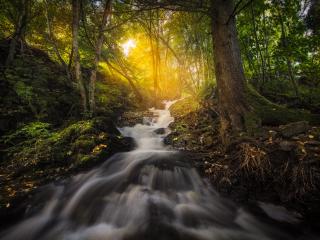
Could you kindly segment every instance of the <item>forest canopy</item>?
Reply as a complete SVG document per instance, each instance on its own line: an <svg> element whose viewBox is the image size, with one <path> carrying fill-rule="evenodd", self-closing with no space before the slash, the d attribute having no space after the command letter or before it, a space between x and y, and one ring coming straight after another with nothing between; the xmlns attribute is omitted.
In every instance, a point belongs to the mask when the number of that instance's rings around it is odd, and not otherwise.
<svg viewBox="0 0 320 240"><path fill-rule="evenodd" d="M0 35L4 42L11 40L9 50L2 60L8 68L16 53L25 51L29 48L37 48L48 54L50 58L63 66L66 76L79 88L83 115L92 116L96 113L96 90L100 86L97 77L118 79L129 86L137 101L154 104L164 99L176 99L189 95L201 101L211 97L218 92L221 121L232 130L242 130L246 128L245 117L250 107L245 98L245 85L250 84L262 95L277 103L285 103L302 108L317 112L318 107L320 64L319 50L320 42L317 23L319 15L319 4L317 0L297 0L243 1L223 3L217 1L168 1L146 1L54 0L35 0L11 1L1 0L0 18L1 16ZM227 91L226 84L231 90Z"/></svg>

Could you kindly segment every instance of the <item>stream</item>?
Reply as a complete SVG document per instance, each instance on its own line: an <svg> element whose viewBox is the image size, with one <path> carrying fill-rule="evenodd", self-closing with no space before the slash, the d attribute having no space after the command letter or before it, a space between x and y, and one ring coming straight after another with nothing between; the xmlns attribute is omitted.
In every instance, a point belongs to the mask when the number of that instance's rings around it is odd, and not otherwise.
<svg viewBox="0 0 320 240"><path fill-rule="evenodd" d="M75 176L66 183L51 185L44 189L41 194L42 204L36 206L33 215L0 234L0 238L4 240L129 240L220 240L231 239L235 240L302 239L317 239L310 236L296 237L294 232L286 230L281 226L283 222L294 227L295 221L299 221L294 216L282 209L267 204L261 205L261 211L265 212L268 219L263 221L258 217L229 200L222 197L204 180L190 164L187 156L181 152L175 151L164 145L163 140L170 131L167 126L174 121L170 114L169 108L175 101L167 101L163 110L151 109L155 117L144 118L143 124L138 124L133 127L124 127L119 129L124 136L131 137L135 140L136 147L133 151L118 153L114 155L97 168L86 173Z"/></svg>

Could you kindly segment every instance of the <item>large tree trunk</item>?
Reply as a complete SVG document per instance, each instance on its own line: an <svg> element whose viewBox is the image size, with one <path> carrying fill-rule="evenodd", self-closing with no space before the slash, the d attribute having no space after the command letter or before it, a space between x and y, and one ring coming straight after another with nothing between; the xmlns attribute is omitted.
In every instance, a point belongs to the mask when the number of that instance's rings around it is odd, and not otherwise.
<svg viewBox="0 0 320 240"><path fill-rule="evenodd" d="M10 43L9 49L5 65L7 67L11 64L14 59L16 52L16 48L19 41L22 46L24 43L24 37L26 29L28 16L28 6L30 2L30 0L21 0L21 2L18 21L15 27L15 31Z"/></svg>
<svg viewBox="0 0 320 240"><path fill-rule="evenodd" d="M234 7L233 0L212 0L212 27L213 45L215 68L215 72L217 83L218 94L219 110L221 125L221 138L226 142L230 133L237 132L245 130L245 125L244 118L248 108L245 96L245 77L240 54L240 50L237 35L235 19L233 15Z"/></svg>
<svg viewBox="0 0 320 240"><path fill-rule="evenodd" d="M90 113L91 117L94 114L95 110L95 94L96 78L98 66L100 60L102 48L105 39L104 35L105 33L108 20L111 14L112 0L106 0L105 7L103 14L102 21L99 30L99 35L96 43L95 50L95 55L93 68L91 72L89 88L89 103Z"/></svg>
<svg viewBox="0 0 320 240"><path fill-rule="evenodd" d="M86 113L88 109L87 108L87 96L85 87L83 82L81 70L79 51L79 45L78 41L79 33L80 8L80 0L72 0L73 21L72 24L72 50L73 54L74 72L75 77L81 97L83 110L85 114Z"/></svg>

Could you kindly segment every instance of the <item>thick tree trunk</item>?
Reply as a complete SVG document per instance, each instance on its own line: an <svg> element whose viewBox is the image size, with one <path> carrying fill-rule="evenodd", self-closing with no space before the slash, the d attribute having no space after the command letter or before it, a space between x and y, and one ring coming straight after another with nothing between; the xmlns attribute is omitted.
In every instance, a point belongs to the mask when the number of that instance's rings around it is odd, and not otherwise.
<svg viewBox="0 0 320 240"><path fill-rule="evenodd" d="M105 8L103 14L102 20L99 31L99 35L96 43L95 50L95 55L93 68L91 72L89 87L89 109L91 117L94 114L95 110L95 94L96 78L97 74L98 66L100 60L102 48L105 39L104 35L106 30L108 20L111 14L112 0L107 0L105 4Z"/></svg>
<svg viewBox="0 0 320 240"><path fill-rule="evenodd" d="M78 41L79 33L80 8L80 0L72 0L73 21L72 26L72 50L73 54L74 72L75 77L81 97L83 110L85 114L86 113L88 109L87 108L87 96L86 89L83 82L81 69L79 51L79 45Z"/></svg>
<svg viewBox="0 0 320 240"><path fill-rule="evenodd" d="M24 44L24 37L26 29L27 21L28 10L29 0L21 0L21 6L18 21L15 27L15 31L10 43L9 49L5 65L7 67L11 64L14 59L16 52L16 48L19 40L21 44Z"/></svg>
<svg viewBox="0 0 320 240"><path fill-rule="evenodd" d="M237 36L235 18L232 14L234 9L233 0L212 0L212 29L213 45L215 68L215 72L217 83L221 128L221 137L226 142L230 133L237 132L245 130L245 125L244 118L248 108L245 96L245 77L240 54L240 50Z"/></svg>

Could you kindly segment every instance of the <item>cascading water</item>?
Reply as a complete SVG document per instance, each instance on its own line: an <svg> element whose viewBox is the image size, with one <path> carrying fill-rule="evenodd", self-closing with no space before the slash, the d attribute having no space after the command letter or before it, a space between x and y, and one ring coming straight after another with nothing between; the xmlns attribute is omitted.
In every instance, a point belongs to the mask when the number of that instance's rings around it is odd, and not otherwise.
<svg viewBox="0 0 320 240"><path fill-rule="evenodd" d="M45 196L50 196L48 201L39 212L3 233L1 239L6 240L52 240L123 240L135 239L140 240L165 240L192 239L196 240L253 239L259 240L276 239L293 239L292 236L257 220L254 216L221 197L203 181L194 168L189 165L186 156L179 152L170 150L163 145L162 141L168 132L168 126L173 121L168 108L174 102L167 102L164 110L151 109L156 117L149 119L144 119L144 124L138 124L133 127L125 127L120 130L124 136L134 137L138 148L130 152L119 153L106 160L102 166L87 173L76 176L66 185L52 187L44 192Z"/></svg>

